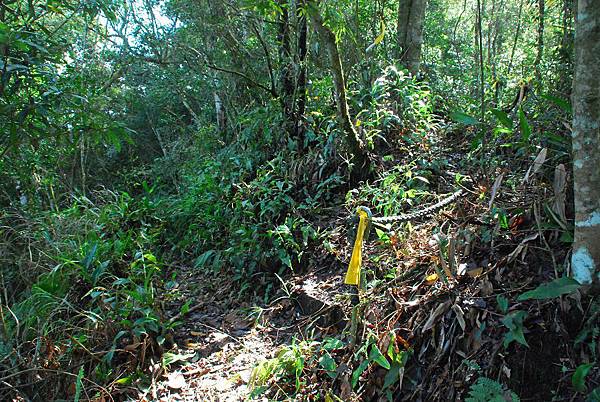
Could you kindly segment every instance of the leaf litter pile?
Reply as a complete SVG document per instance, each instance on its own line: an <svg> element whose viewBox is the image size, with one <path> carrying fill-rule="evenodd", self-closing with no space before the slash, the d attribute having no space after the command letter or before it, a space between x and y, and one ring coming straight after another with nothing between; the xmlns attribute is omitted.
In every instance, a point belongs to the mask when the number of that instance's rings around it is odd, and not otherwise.
<svg viewBox="0 0 600 402"><path fill-rule="evenodd" d="M155 366L155 381L145 395L146 399L232 401L250 400L363 401L532 400L596 400L592 390L600 384L599 373L590 362L596 360L599 306L591 292L569 278L569 196L566 192L568 176L565 166L547 159L547 150L543 148L534 161L511 161L521 169L498 169L492 177L473 179L467 186L467 195L432 218L372 231L362 250L366 283L357 300L342 283L351 251L354 228L346 228L343 223L357 205L349 205L344 215L330 219L330 245L311 250L309 271L281 281L281 289L270 304L244 302L234 290L221 290L218 279L186 288L197 290L193 300L203 300L180 318L184 321L176 336L177 348L166 356L175 361Z"/></svg>

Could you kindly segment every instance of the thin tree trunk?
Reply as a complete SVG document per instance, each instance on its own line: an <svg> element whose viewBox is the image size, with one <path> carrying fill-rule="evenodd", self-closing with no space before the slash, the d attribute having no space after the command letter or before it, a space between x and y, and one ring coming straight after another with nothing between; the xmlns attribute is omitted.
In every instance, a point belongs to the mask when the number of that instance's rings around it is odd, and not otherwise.
<svg viewBox="0 0 600 402"><path fill-rule="evenodd" d="M307 86L306 88L308 71L307 66L308 42L308 27L306 15L299 15L298 60L299 69L296 88L297 90L297 103L295 119L294 136L298 139L300 148L303 148L304 138L304 131L302 126L302 122L305 113L307 96ZM297 14L306 6L305 0L299 0Z"/></svg>
<svg viewBox="0 0 600 402"><path fill-rule="evenodd" d="M84 197L85 195L86 197L86 169L85 136L83 132L82 131L81 137L79 153L80 158L81 178L81 191Z"/></svg>
<svg viewBox="0 0 600 402"><path fill-rule="evenodd" d="M600 103L600 0L579 0L576 23L575 58L576 66L573 87L573 131L572 135L575 215L575 231L572 260L572 273L574 278L581 283L598 283L597 272L600 268Z"/></svg>
<svg viewBox="0 0 600 402"><path fill-rule="evenodd" d="M522 12L524 0L520 0L519 8L517 20L517 27L516 31L513 45L509 62L509 64L507 72L507 76L509 76L513 65L514 57L520 34L522 22L521 15L522 17Z"/></svg>
<svg viewBox="0 0 600 402"><path fill-rule="evenodd" d="M491 62L492 56L493 31L494 23L496 20L495 12L496 10L496 1L492 0L491 10L487 26L487 33L486 37L487 41L486 45L487 51L486 57L488 66L491 68L492 64ZM493 79L493 73L492 76Z"/></svg>
<svg viewBox="0 0 600 402"><path fill-rule="evenodd" d="M280 83L281 81L280 99L285 120L285 128L289 135L293 133L294 114L293 109L294 83L290 37L290 31L288 5L287 0L280 0L279 4L282 10L279 20L279 33L278 38L279 42L280 68Z"/></svg>
<svg viewBox="0 0 600 402"><path fill-rule="evenodd" d="M494 83L494 107L498 107L500 97L503 87L503 81L498 79L497 72L497 68L498 50L501 48L503 40L503 30L504 26L503 21L505 0L501 0L496 11L497 16L496 16L494 24L494 33L492 41L492 55L490 64L491 70L492 80Z"/></svg>
<svg viewBox="0 0 600 402"><path fill-rule="evenodd" d="M355 160L353 171L355 175L359 172L368 169L368 159L365 146L358 133L350 117L346 93L344 72L338 47L334 33L329 28L325 26L316 4L312 2L310 4L314 6L310 13L311 20L323 43L328 50L335 89L335 95L339 121L346 136L346 142L349 149Z"/></svg>
<svg viewBox="0 0 600 402"><path fill-rule="evenodd" d="M542 60L543 55L544 43L544 29L545 7L545 0L538 0L538 28L537 49L537 53L534 65L535 67L536 84L540 87L542 86L542 78L541 69L540 65Z"/></svg>
<svg viewBox="0 0 600 402"><path fill-rule="evenodd" d="M215 90L214 95L215 111L217 126L220 134L225 138L226 133L227 125L225 109L223 102L218 93Z"/></svg>
<svg viewBox="0 0 600 402"><path fill-rule="evenodd" d="M482 9L481 0L477 0L476 30L479 65L480 81L480 90L481 112L481 122L483 123L485 120L485 92L484 69L483 46L482 19Z"/></svg>
<svg viewBox="0 0 600 402"><path fill-rule="evenodd" d="M4 95L5 76L7 71L8 62L9 50L8 42L0 44L0 55L2 58L2 62L3 66L0 72L0 96ZM0 0L0 22L4 23L6 15L5 5L3 0Z"/></svg>
<svg viewBox="0 0 600 402"><path fill-rule="evenodd" d="M458 27L467 8L467 0L463 0L463 8L457 19L457 20L454 26L452 37L452 43L455 49L456 54L457 58L460 58L459 47L457 44L456 34ZM460 63L461 68L460 66L461 73L463 72L462 63Z"/></svg>
<svg viewBox="0 0 600 402"><path fill-rule="evenodd" d="M162 153L165 158L168 155L167 152L164 142L160 133L155 127L150 116L150 115L146 109L146 114L148 122L152 131L156 138ZM184 106L188 103L184 101Z"/></svg>

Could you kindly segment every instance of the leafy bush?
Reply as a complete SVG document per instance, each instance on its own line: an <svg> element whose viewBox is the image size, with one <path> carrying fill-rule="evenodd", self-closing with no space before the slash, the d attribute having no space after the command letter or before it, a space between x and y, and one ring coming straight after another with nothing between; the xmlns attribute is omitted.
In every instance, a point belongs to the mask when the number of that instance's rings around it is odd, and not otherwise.
<svg viewBox="0 0 600 402"><path fill-rule="evenodd" d="M1 360L0 371L17 375L22 368L40 367L41 374L25 371L19 375L24 384L31 375L42 375L42 379L46 378L43 370L49 367L72 373L85 365L89 373L94 372L94 381L116 380L118 375L117 366L125 362L132 368L145 364L144 357L157 351L171 326L161 318L157 295L162 284L163 267L152 251L153 244L161 228L160 222L154 219L147 200L135 201L128 194L105 191L96 195L96 204L84 197L77 198L71 208L56 212L46 212L28 220L39 228L39 232L30 235L33 247L23 252L36 257L39 265L22 284L19 277L5 276L10 280L8 288L27 289L27 281L37 276L28 290L21 293L9 293L10 315L3 316L4 332L0 342ZM28 259L16 254L12 264L22 264ZM55 382L47 392L60 394L60 389ZM140 351L139 356L132 359L128 351ZM4 233L9 241L14 234ZM13 265L8 265L7 272L13 271Z"/></svg>
<svg viewBox="0 0 600 402"><path fill-rule="evenodd" d="M359 126L365 129L367 138L371 141L378 137L385 141L392 142L400 140L410 144L423 142L428 132L437 127L437 121L433 113L433 101L429 88L423 83L419 82L403 70L392 65L383 70L380 77L376 79L369 91L360 94L360 101L358 106L362 109L357 116Z"/></svg>

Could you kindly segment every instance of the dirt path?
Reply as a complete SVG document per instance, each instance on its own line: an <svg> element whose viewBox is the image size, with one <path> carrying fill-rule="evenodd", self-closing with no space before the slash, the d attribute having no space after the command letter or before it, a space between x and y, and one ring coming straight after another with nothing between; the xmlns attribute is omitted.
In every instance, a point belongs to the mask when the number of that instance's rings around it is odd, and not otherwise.
<svg viewBox="0 0 600 402"><path fill-rule="evenodd" d="M236 336L208 327L201 328L197 331L192 331L195 337L183 346L183 354L192 356L185 364L167 373L156 385L152 400L169 401L247 401L250 390L248 384L253 367L260 361L268 358L276 346L271 337L266 333L252 329L244 335Z"/></svg>
<svg viewBox="0 0 600 402"><path fill-rule="evenodd" d="M207 280L199 276L196 270L180 269L177 297L169 303L169 316L178 318L181 323L176 329L174 335L175 346L163 356L163 362L173 362L166 365L155 365L152 385L139 399L143 401L196 401L225 402L248 401L251 390L249 384L252 371L259 362L274 357L281 346L289 343L293 336L302 336L302 331L308 328L319 331L326 330L318 324L334 327L341 323L341 312L328 301L322 301L331 288L341 284L342 278L340 272L325 270L319 276L309 273L293 278L285 287L293 294L273 295L275 301L267 306L260 307L260 299L250 303L241 299L237 291L224 288L218 278ZM181 306L189 300L190 311L182 315Z"/></svg>

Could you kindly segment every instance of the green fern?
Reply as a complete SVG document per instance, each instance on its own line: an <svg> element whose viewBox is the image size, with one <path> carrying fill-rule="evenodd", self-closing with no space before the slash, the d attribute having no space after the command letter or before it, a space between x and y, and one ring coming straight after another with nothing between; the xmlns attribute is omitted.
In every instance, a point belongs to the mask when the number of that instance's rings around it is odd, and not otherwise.
<svg viewBox="0 0 600 402"><path fill-rule="evenodd" d="M480 377L475 384L472 385L469 393L469 397L464 401L469 402L504 402L509 401L516 402L520 402L519 398L513 391L504 388L504 386L498 382L485 377Z"/></svg>

